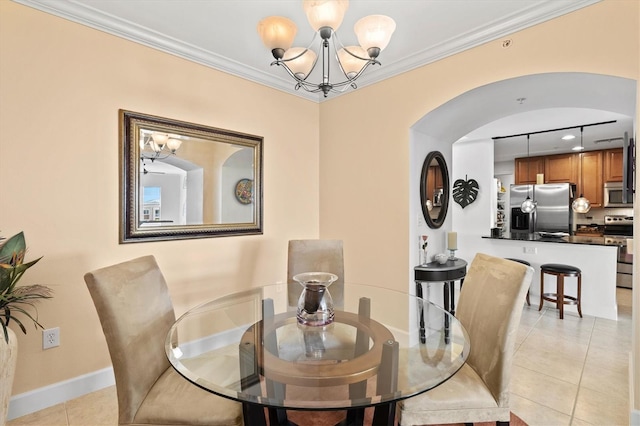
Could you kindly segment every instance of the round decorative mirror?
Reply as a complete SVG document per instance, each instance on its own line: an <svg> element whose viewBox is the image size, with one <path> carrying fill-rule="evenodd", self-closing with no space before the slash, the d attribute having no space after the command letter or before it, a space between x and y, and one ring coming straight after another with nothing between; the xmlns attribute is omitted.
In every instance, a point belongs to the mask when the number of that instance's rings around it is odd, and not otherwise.
<svg viewBox="0 0 640 426"><path fill-rule="evenodd" d="M449 176L446 162L441 152L437 151L432 151L427 156L423 164L420 181L420 199L422 211L427 224L431 228L436 229L442 226L447 213L449 201Z"/></svg>

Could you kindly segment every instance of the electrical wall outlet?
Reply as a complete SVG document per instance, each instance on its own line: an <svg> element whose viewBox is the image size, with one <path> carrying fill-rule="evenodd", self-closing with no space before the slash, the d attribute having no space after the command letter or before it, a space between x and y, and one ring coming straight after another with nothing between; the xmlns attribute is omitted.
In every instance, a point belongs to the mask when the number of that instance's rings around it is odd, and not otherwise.
<svg viewBox="0 0 640 426"><path fill-rule="evenodd" d="M536 254L537 252L537 248L535 247L524 247L523 250L524 253L531 254Z"/></svg>
<svg viewBox="0 0 640 426"><path fill-rule="evenodd" d="M60 346L60 330L58 326L54 328L48 329L42 331L43 343L43 349L47 349Z"/></svg>

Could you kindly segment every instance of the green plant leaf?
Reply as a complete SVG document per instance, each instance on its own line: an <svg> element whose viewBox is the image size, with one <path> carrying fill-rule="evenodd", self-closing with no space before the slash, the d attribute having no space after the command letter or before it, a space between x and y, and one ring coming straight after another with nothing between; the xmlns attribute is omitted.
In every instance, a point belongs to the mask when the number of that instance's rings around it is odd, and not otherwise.
<svg viewBox="0 0 640 426"><path fill-rule="evenodd" d="M0 248L0 263L11 263L14 256L19 255L24 256L24 252L26 251L26 244L24 234L23 232L19 232L19 233L11 237L4 242ZM16 266L13 263L12 266Z"/></svg>
<svg viewBox="0 0 640 426"><path fill-rule="evenodd" d="M28 262L24 262L26 251L26 244L23 231L5 240L1 238L0 253L0 321L6 342L8 342L8 336L7 327L12 319L24 333L28 333L26 327L13 313L18 313L24 315L33 323L35 328L44 328L38 321L37 309L35 305L39 300L51 298L52 292L50 288L39 284L22 286L17 286L18 282L27 270L38 262L42 257ZM31 308L32 312L24 308Z"/></svg>
<svg viewBox="0 0 640 426"><path fill-rule="evenodd" d="M463 209L475 201L479 192L479 185L475 179L463 180L464 179L459 179L454 182L453 189L453 197L454 201L460 205Z"/></svg>

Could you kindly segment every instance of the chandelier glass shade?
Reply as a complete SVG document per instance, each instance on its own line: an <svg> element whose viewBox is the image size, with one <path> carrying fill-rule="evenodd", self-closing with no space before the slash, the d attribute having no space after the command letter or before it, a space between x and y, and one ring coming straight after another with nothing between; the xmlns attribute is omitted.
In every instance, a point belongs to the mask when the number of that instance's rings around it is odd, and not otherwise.
<svg viewBox="0 0 640 426"><path fill-rule="evenodd" d="M572 208L574 212L579 213L586 213L590 211L591 205L589 200L582 195L580 197L575 199L572 204Z"/></svg>
<svg viewBox="0 0 640 426"><path fill-rule="evenodd" d="M577 213L586 213L590 211L591 206L590 202L583 194L583 188L581 188L581 192L580 197L576 198L572 203L572 210ZM580 158L581 186L584 187L583 160L583 155L582 151L580 154ZM583 143L583 127L580 127L580 134L581 152L584 148Z"/></svg>
<svg viewBox="0 0 640 426"><path fill-rule="evenodd" d="M343 91L350 87L357 88L355 81L369 65L381 63L376 60L382 50L387 47L396 26L395 20L383 15L369 15L357 21L354 28L360 46L343 46L339 40L336 31L340 27L349 4L348 0L303 0L303 7L309 23L316 33L309 47L292 47L297 30L295 23L286 17L272 16L265 18L258 23L257 30L265 46L270 49L275 60L271 64L283 67L296 82L295 90L302 88L310 93L322 92L325 97L331 92ZM330 77L332 60L336 61L344 76L341 81L335 82ZM322 67L320 82L312 82L307 80L320 59ZM322 39L315 52L312 48L318 36Z"/></svg>
<svg viewBox="0 0 640 426"><path fill-rule="evenodd" d="M529 193L529 188L527 188L527 196L521 205L521 211L525 213L531 213L535 211L536 205L535 201L530 198ZM530 176L530 163L529 150L530 136L531 135L527 134L527 175Z"/></svg>
<svg viewBox="0 0 640 426"><path fill-rule="evenodd" d="M152 160L159 159L163 159L175 154L182 144L182 141L173 135L155 132L153 133L144 133L140 139L140 151L141 159L148 159Z"/></svg>
<svg viewBox="0 0 640 426"><path fill-rule="evenodd" d="M521 211L525 213L531 213L535 210L536 206L535 202L528 196L525 200L521 205Z"/></svg>

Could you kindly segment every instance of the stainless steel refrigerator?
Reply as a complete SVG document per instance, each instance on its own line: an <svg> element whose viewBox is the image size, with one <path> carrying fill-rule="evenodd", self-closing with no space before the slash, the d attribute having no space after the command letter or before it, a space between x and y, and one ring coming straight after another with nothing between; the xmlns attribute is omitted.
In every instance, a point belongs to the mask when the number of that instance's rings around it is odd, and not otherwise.
<svg viewBox="0 0 640 426"><path fill-rule="evenodd" d="M572 224L571 204L573 195L571 185L567 182L557 184L521 185L510 185L510 206L512 210L511 216L512 220L510 227L512 233L549 232L571 232ZM535 211L528 216L518 211L520 206L527 196L534 200L536 207ZM524 222L529 222L529 226L524 226Z"/></svg>

